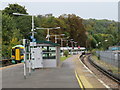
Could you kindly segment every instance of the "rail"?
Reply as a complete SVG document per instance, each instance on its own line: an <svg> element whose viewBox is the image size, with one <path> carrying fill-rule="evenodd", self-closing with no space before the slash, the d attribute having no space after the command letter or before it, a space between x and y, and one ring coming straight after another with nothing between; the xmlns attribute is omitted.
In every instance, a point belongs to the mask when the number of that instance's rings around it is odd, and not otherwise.
<svg viewBox="0 0 120 90"><path fill-rule="evenodd" d="M98 65L93 62L93 60L92 60L90 55L89 54L88 59L89 63L92 65L101 72L113 80L119 84L120 84L120 78L110 72Z"/></svg>
<svg viewBox="0 0 120 90"><path fill-rule="evenodd" d="M2 64L2 67L7 66L12 64L12 59L2 59L1 61L0 59L0 64Z"/></svg>

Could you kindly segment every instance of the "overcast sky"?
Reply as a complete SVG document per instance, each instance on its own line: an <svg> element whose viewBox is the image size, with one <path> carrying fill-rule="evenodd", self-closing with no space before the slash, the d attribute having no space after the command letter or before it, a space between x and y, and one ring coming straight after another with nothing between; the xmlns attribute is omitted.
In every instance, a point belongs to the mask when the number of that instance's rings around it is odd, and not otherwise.
<svg viewBox="0 0 120 90"><path fill-rule="evenodd" d="M108 19L118 21L118 3L117 1L113 2L94 2L96 1L89 2L85 1L87 2L57 2L51 1L53 2L46 2L48 1L44 2L34 1L30 2L26 1L27 2L18 2L13 0L13 2L5 2L5 1L1 3L3 5L0 8L1 9L3 10L9 3L17 3L21 5L26 7L28 13L31 14L47 14L51 13L55 16L57 17L58 16L62 14L75 14L81 17L82 18L89 19L87 18L103 19Z"/></svg>

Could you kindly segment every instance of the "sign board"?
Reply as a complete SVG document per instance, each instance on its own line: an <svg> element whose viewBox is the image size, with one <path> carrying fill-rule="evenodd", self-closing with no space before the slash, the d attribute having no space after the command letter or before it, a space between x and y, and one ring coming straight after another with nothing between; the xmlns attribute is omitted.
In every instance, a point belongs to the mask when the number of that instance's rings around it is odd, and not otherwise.
<svg viewBox="0 0 120 90"><path fill-rule="evenodd" d="M30 36L31 39L33 39L33 36Z"/></svg>
<svg viewBox="0 0 120 90"><path fill-rule="evenodd" d="M34 38L31 40L34 42L37 40Z"/></svg>

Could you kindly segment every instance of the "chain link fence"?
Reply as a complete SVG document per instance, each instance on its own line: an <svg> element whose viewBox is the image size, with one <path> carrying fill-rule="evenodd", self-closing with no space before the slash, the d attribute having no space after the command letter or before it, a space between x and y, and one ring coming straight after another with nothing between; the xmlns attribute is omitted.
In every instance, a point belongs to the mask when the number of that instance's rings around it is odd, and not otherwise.
<svg viewBox="0 0 120 90"><path fill-rule="evenodd" d="M112 65L116 67L119 67L120 69L119 64L120 66L120 51L96 51L96 53L100 60L101 60Z"/></svg>

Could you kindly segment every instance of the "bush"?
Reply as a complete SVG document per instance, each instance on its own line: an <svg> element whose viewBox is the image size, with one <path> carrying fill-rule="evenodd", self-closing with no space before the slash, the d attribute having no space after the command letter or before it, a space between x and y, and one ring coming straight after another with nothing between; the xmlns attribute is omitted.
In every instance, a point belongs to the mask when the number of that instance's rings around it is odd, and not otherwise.
<svg viewBox="0 0 120 90"><path fill-rule="evenodd" d="M64 50L64 56L68 57L67 56L69 55L69 51L68 50Z"/></svg>
<svg viewBox="0 0 120 90"><path fill-rule="evenodd" d="M92 49L91 53L94 55L96 55L96 49Z"/></svg>

